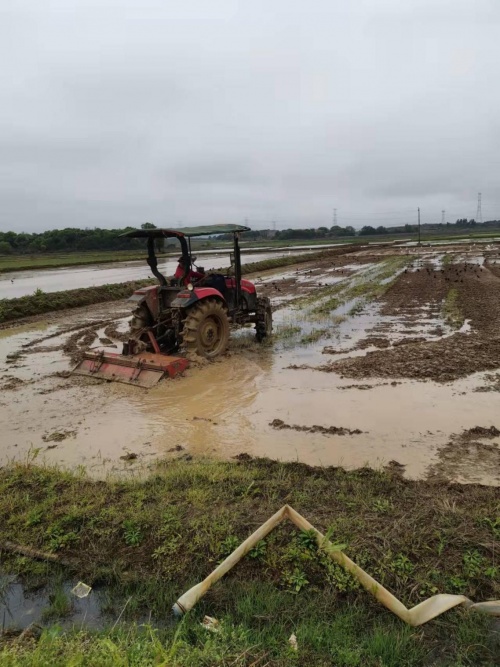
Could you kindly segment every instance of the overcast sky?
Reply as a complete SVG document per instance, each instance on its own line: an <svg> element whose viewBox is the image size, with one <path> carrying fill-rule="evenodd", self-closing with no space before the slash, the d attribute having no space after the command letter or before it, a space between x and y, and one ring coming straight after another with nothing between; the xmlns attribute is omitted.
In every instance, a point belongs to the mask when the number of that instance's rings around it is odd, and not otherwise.
<svg viewBox="0 0 500 667"><path fill-rule="evenodd" d="M500 0L21 0L0 0L0 230L33 231L64 227L121 227L151 221L159 225L243 222L256 226L331 226L334 207L341 225L414 223L417 205L422 209L422 222L440 222L443 208L448 220L475 216L478 190L483 194L483 219L500 218Z"/></svg>

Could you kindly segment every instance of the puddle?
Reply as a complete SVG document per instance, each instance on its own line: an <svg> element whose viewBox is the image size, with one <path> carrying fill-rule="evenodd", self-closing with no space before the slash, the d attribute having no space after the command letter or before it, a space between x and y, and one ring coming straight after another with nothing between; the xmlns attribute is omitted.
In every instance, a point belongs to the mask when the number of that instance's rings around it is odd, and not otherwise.
<svg viewBox="0 0 500 667"><path fill-rule="evenodd" d="M47 613L51 606L55 590L47 587L31 592L27 591L22 584L11 577L0 575L0 623L3 630L23 630L32 624L45 625L49 620ZM72 584L65 582L57 593L62 596L69 606L69 613L57 619L59 625L66 629L78 625L89 629L102 627L103 623L101 608L97 594L93 591L86 597L81 599L72 594L71 590L77 582Z"/></svg>

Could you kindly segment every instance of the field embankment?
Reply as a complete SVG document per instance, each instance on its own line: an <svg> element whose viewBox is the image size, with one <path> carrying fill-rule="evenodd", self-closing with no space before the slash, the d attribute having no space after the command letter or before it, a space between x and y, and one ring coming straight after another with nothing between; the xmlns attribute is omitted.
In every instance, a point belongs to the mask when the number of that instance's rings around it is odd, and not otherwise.
<svg viewBox="0 0 500 667"><path fill-rule="evenodd" d="M126 298L139 288L152 283L149 279L115 284L111 284L87 288L76 289L49 293L38 290L33 294L12 299L6 299L0 300L0 324L24 318L30 316L38 315L70 308L79 307Z"/></svg>
<svg viewBox="0 0 500 667"><path fill-rule="evenodd" d="M397 596L410 607L438 592L462 593L476 600L499 598L500 591L495 549L499 536L497 488L414 482L402 479L396 469L346 471L339 468L311 468L301 464L242 459L235 463L184 460L181 453L179 460L154 464L149 477L130 481L94 481L80 475L32 465L17 465L0 470L0 544L5 540L55 555L60 564L2 552L2 569L19 574L34 587L48 581L81 580L95 587L94 596L101 594L110 620L158 619L163 627L172 602L187 588L205 576L246 537L286 502L291 504ZM63 660L72 652L82 656L82 664L113 664L111 658L144 648L126 664L152 664L139 658L152 652L170 665L290 665L324 665L393 666L494 664L495 636L489 631L491 620L456 609L416 630L403 625L371 599L355 580L323 554L311 536L285 523L252 550L239 566L209 592L178 629L168 625L158 641L150 629L145 640L139 629L97 637L90 645L85 632L74 635L44 634L39 644L34 640L0 646L1 665L67 664ZM71 599L64 605L61 590L53 595L47 618L56 619L71 613ZM198 625L205 613L219 619L220 632L212 634ZM293 653L287 641L292 632L298 637L299 651Z"/></svg>

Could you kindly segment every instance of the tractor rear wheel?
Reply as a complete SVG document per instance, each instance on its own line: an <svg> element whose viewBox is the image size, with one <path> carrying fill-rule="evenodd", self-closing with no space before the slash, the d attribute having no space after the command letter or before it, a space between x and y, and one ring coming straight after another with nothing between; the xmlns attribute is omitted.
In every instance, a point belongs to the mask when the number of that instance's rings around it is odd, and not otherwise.
<svg viewBox="0 0 500 667"><path fill-rule="evenodd" d="M215 299L205 299L192 306L187 315L182 333L182 344L189 357L197 355L209 359L214 358L224 353L227 348L229 339L229 323L226 310L222 303Z"/></svg>
<svg viewBox="0 0 500 667"><path fill-rule="evenodd" d="M270 336L272 332L272 312L270 300L268 297L257 297L256 316L256 338L258 342L262 342L266 338Z"/></svg>
<svg viewBox="0 0 500 667"><path fill-rule="evenodd" d="M136 353L144 351L153 351L150 340L145 330L145 329L151 325L151 316L147 307L143 303L133 311L132 317L129 323L129 341L124 343L122 354Z"/></svg>

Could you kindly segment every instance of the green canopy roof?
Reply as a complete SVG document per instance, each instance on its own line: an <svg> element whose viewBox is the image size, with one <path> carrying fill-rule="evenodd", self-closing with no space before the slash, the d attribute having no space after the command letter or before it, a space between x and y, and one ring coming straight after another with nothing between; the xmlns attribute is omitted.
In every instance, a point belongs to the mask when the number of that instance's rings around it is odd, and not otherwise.
<svg viewBox="0 0 500 667"><path fill-rule="evenodd" d="M217 224L215 225L210 225L194 227L189 227L173 229L139 229L127 232L121 236L136 238L144 238L151 237L156 238L167 237L190 237L223 234L250 231L249 227L231 224Z"/></svg>

